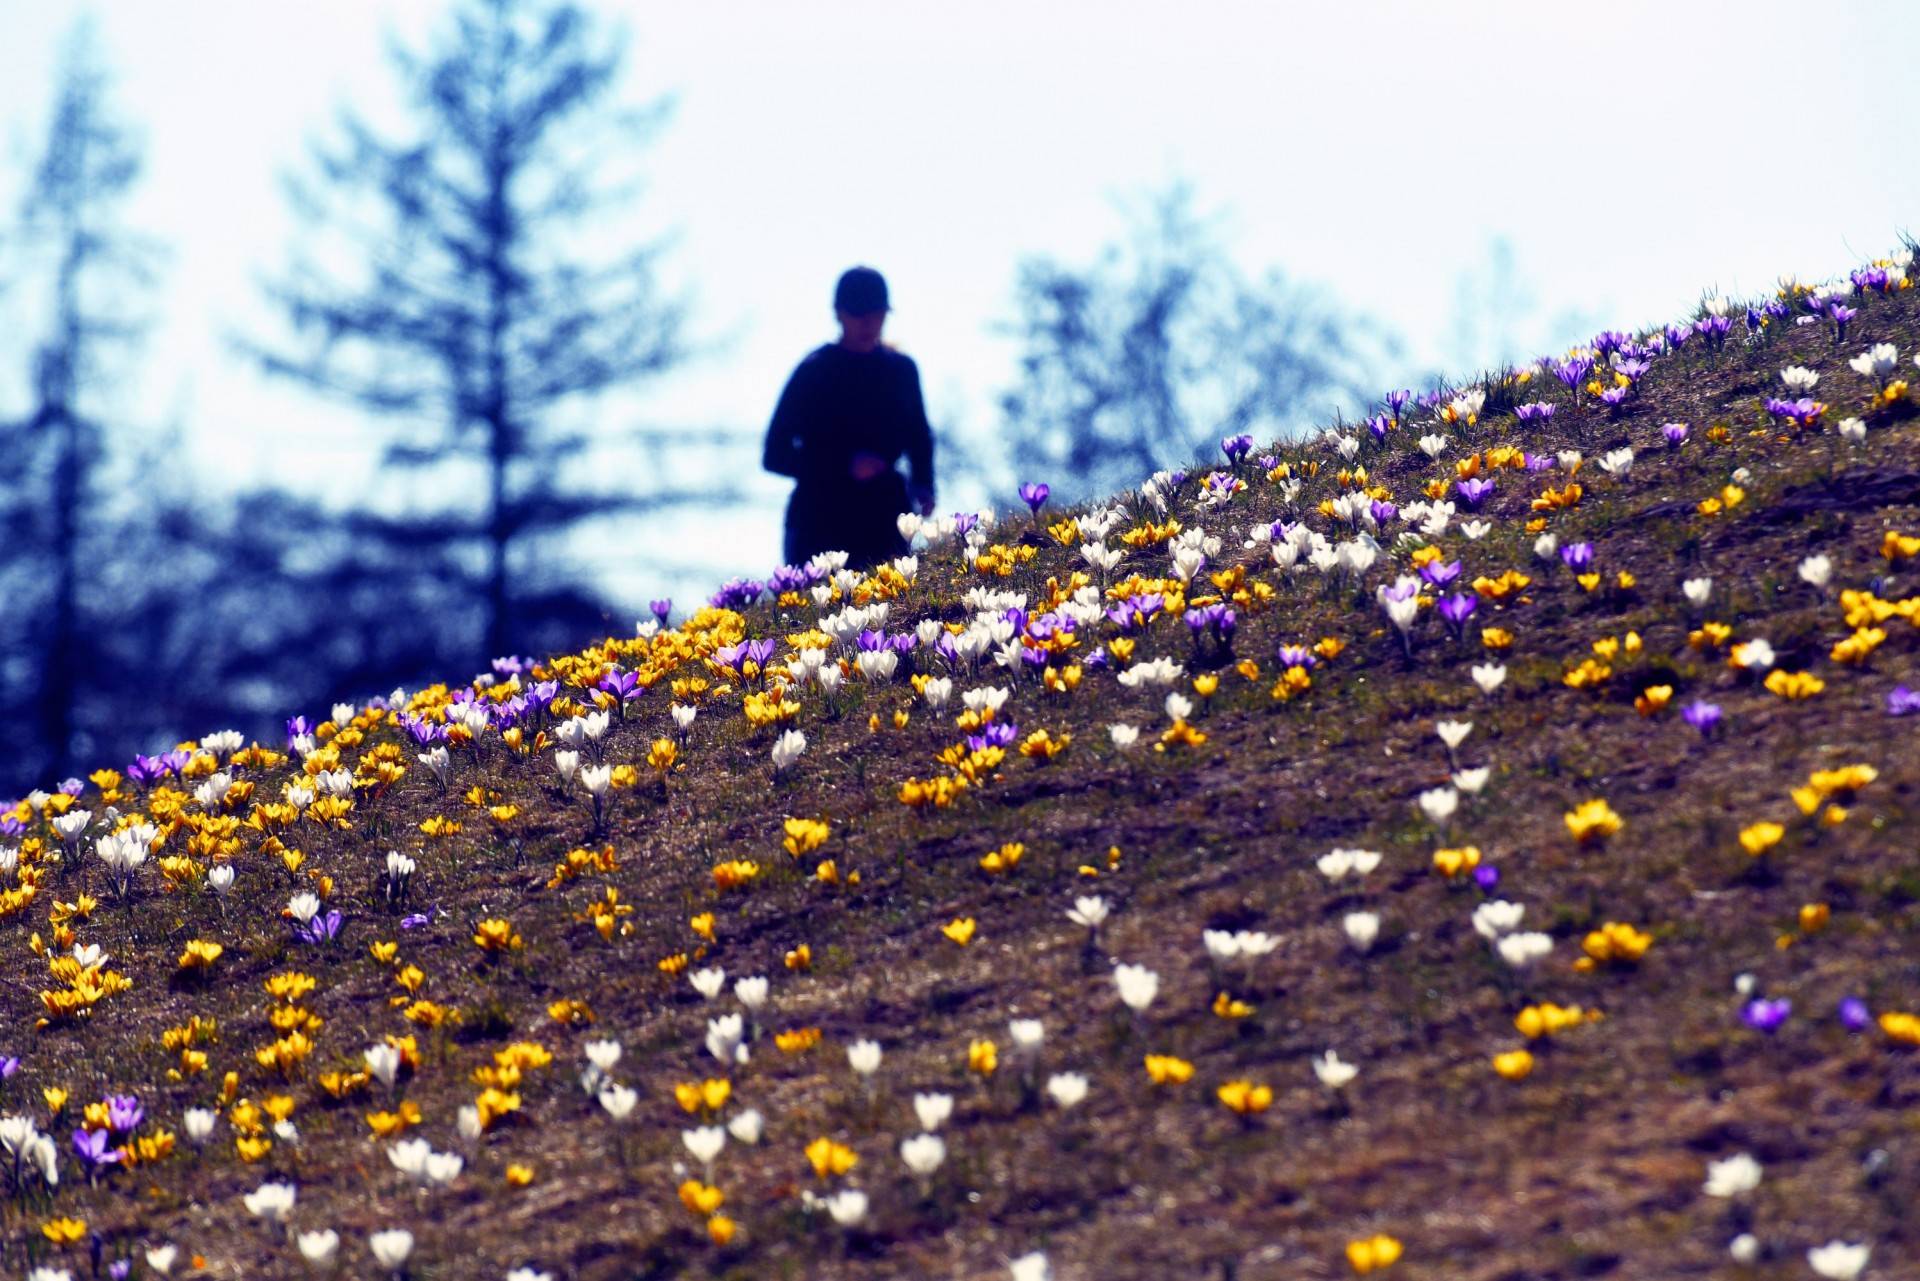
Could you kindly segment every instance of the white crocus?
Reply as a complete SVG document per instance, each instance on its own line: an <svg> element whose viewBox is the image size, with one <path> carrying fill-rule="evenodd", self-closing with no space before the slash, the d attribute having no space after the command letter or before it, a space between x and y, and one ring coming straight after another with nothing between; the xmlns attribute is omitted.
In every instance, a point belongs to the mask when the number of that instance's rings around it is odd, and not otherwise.
<svg viewBox="0 0 1920 1281"><path fill-rule="evenodd" d="M708 967L688 974L690 985L706 1000L715 999L725 989L726 975L723 969L716 967Z"/></svg>
<svg viewBox="0 0 1920 1281"><path fill-rule="evenodd" d="M1496 946L1499 955L1508 966L1515 969L1524 969L1548 955L1552 949L1552 940L1550 936L1537 932L1508 933L1500 937Z"/></svg>
<svg viewBox="0 0 1920 1281"><path fill-rule="evenodd" d="M1010 1281L1053 1281L1053 1275L1050 1264L1045 1254L1040 1252L1033 1252L1009 1261L1008 1265Z"/></svg>
<svg viewBox="0 0 1920 1281"><path fill-rule="evenodd" d="M904 1139L899 1147L902 1160L914 1175L923 1179L928 1178L943 1164L946 1157L946 1144L937 1134L925 1133Z"/></svg>
<svg viewBox="0 0 1920 1281"><path fill-rule="evenodd" d="M266 1182L243 1197L243 1203L248 1211L256 1217L271 1222L282 1222L291 1211L297 1198L297 1192L293 1185L281 1182Z"/></svg>
<svg viewBox="0 0 1920 1281"><path fill-rule="evenodd" d="M916 1093L913 1098L913 1107L917 1118L923 1130L930 1132L938 1130L952 1115L954 1104L952 1095L944 1093Z"/></svg>
<svg viewBox="0 0 1920 1281"><path fill-rule="evenodd" d="M1045 1087L1048 1095L1062 1110L1072 1108L1084 1100L1089 1092L1089 1082L1085 1075L1077 1073L1058 1073L1049 1077Z"/></svg>
<svg viewBox="0 0 1920 1281"><path fill-rule="evenodd" d="M1457 748L1470 734L1475 725L1471 722L1444 720L1436 722L1435 731L1449 752Z"/></svg>
<svg viewBox="0 0 1920 1281"><path fill-rule="evenodd" d="M776 774L783 772L797 761L806 749L807 741L804 734L797 730L788 730L780 735L771 749L771 758Z"/></svg>
<svg viewBox="0 0 1920 1281"><path fill-rule="evenodd" d="M1709 1163L1703 1189L1706 1195L1719 1198L1734 1198L1754 1190L1762 1181L1762 1166L1751 1154L1743 1152L1727 1158Z"/></svg>
<svg viewBox="0 0 1920 1281"><path fill-rule="evenodd" d="M764 1119L761 1113L753 1109L748 1109L737 1114L727 1123L727 1130L736 1141L749 1146L759 1143L764 1127Z"/></svg>
<svg viewBox="0 0 1920 1281"><path fill-rule="evenodd" d="M1146 969L1143 965L1123 964L1116 965L1114 972L1114 982L1120 998L1125 1005L1136 1013L1143 1013L1152 1003L1157 995L1159 984L1159 977L1156 972Z"/></svg>
<svg viewBox="0 0 1920 1281"><path fill-rule="evenodd" d="M1703 576L1684 580L1681 585L1683 595L1689 604L1697 607L1705 605L1711 594L1713 581L1711 577Z"/></svg>
<svg viewBox="0 0 1920 1281"><path fill-rule="evenodd" d="M1822 1246L1809 1249L1807 1256L1809 1264L1817 1274L1829 1281L1854 1281L1865 1268L1871 1253L1871 1246L1867 1244L1852 1244L1834 1240Z"/></svg>
<svg viewBox="0 0 1920 1281"><path fill-rule="evenodd" d="M1437 825L1444 826L1457 810L1459 798L1457 791L1450 786L1422 791L1418 797L1418 807L1429 820Z"/></svg>
<svg viewBox="0 0 1920 1281"><path fill-rule="evenodd" d="M1350 944L1355 950L1364 955L1372 949L1380 933L1380 918L1378 914L1364 911L1346 914L1343 919L1343 929Z"/></svg>
<svg viewBox="0 0 1920 1281"><path fill-rule="evenodd" d="M413 1233L405 1229L395 1228L372 1233L369 1238L369 1249L378 1264L390 1271L399 1271L411 1255L414 1245Z"/></svg>
<svg viewBox="0 0 1920 1281"><path fill-rule="evenodd" d="M1507 670L1505 666L1497 663L1475 664L1471 669L1471 678L1484 695L1490 695L1500 688L1506 678Z"/></svg>
<svg viewBox="0 0 1920 1281"><path fill-rule="evenodd" d="M1781 370L1779 375L1782 381L1791 392L1802 394L1810 392L1819 380L1819 373L1803 366L1793 365Z"/></svg>
<svg viewBox="0 0 1920 1281"><path fill-rule="evenodd" d="M1323 1056L1312 1061L1314 1073L1322 1085L1330 1090L1338 1091L1351 1082L1358 1075L1358 1068L1340 1059L1334 1049L1328 1049Z"/></svg>
<svg viewBox="0 0 1920 1281"><path fill-rule="evenodd" d="M866 1192L856 1188L847 1188L824 1200L823 1204L835 1223L843 1227L854 1227L864 1219L870 1206Z"/></svg>
<svg viewBox="0 0 1920 1281"><path fill-rule="evenodd" d="M303 1259L316 1267L325 1267L331 1264L337 1253L339 1242L338 1232L330 1228L316 1231L308 1231L297 1234L296 1245Z"/></svg>
<svg viewBox="0 0 1920 1281"><path fill-rule="evenodd" d="M1067 916L1070 921L1091 931L1097 931L1108 918L1110 910L1107 900L1098 896L1082 896L1076 898L1072 909L1068 911Z"/></svg>
<svg viewBox="0 0 1920 1281"><path fill-rule="evenodd" d="M599 1091L598 1100L603 1109L616 1121L624 1121L633 1111L638 1101L637 1091L627 1087L616 1085L611 1085Z"/></svg>
<svg viewBox="0 0 1920 1281"><path fill-rule="evenodd" d="M1108 726L1109 738L1115 746L1124 751L1133 748L1138 742L1140 731L1137 727L1122 723L1115 723Z"/></svg>
<svg viewBox="0 0 1920 1281"><path fill-rule="evenodd" d="M1518 929L1525 910L1524 905L1505 900L1487 900L1476 907L1472 917L1473 928L1480 936L1492 942Z"/></svg>
<svg viewBox="0 0 1920 1281"><path fill-rule="evenodd" d="M863 1077L871 1077L880 1067L883 1055L882 1047L875 1041L868 1039L863 1039L853 1043L847 1050L847 1057L850 1068L857 1074Z"/></svg>
<svg viewBox="0 0 1920 1281"><path fill-rule="evenodd" d="M1826 554L1814 554L1803 559L1799 564L1797 573L1801 580L1818 589L1824 589L1830 581L1832 572L1832 561Z"/></svg>

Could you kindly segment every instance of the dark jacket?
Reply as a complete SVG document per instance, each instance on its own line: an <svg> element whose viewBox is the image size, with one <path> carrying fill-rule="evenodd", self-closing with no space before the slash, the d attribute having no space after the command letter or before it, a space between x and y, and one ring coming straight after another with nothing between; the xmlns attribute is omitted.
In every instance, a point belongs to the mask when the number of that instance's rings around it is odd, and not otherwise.
<svg viewBox="0 0 1920 1281"><path fill-rule="evenodd" d="M933 493L932 442L917 367L911 358L884 345L871 353L854 353L834 342L815 349L795 369L780 397L765 441L764 468L798 481L787 511L785 558L798 565L820 551L848 551L851 565L870 565L906 551L895 521L915 501ZM876 454L891 469L872 481L858 482L851 475L852 458L859 453ZM892 469L904 455L911 479Z"/></svg>

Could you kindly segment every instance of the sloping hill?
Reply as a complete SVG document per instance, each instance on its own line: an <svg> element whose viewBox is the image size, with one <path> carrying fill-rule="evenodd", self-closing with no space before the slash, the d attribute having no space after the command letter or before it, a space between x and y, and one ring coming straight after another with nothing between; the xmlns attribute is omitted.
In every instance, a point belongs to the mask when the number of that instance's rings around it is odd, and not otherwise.
<svg viewBox="0 0 1920 1281"><path fill-rule="evenodd" d="M811 1277L1239 1277L1565 1278L1736 1275L1749 1248L1760 1276L1849 1275L1847 1242L1872 1247L1867 1276L1920 1275L1910 1207L1919 1184L1920 890L1910 720L1920 602L1920 443L1907 390L1920 324L1902 253L1818 294L1804 286L1556 358L1293 444L1226 443L1224 455L1087 510L936 522L914 564L730 586L682 624L290 725L290 744L213 736L12 809L1 923L6 1268L104 1275L239 1277Z"/></svg>

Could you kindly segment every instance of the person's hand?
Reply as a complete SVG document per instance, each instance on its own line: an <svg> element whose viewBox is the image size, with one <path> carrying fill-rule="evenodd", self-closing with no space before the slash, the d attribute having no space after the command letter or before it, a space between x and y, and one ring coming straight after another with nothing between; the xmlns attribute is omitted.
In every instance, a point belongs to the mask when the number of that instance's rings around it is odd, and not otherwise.
<svg viewBox="0 0 1920 1281"><path fill-rule="evenodd" d="M872 453L861 452L853 454L850 465L850 473L855 480L865 482L878 478L890 469L890 464L883 458Z"/></svg>

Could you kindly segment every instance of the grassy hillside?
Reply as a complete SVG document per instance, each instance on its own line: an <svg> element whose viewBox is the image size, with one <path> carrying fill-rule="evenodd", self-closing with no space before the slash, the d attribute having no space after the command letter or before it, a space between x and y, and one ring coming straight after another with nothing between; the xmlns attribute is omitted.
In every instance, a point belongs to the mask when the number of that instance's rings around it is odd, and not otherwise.
<svg viewBox="0 0 1920 1281"><path fill-rule="evenodd" d="M1833 1241L1872 1247L1865 1276L1920 1276L1911 1205L1920 1184L1920 872L1911 712L1920 603L1920 435L1904 378L1919 377L1920 307L1894 259L1821 296L1803 287L1556 358L1294 444L1248 443L1095 508L936 524L912 565L731 587L680 624L355 708L261 746L218 734L12 808L0 913L5 1269L173 1277L625 1277L1528 1278L1816 1275L1807 1251Z"/></svg>

